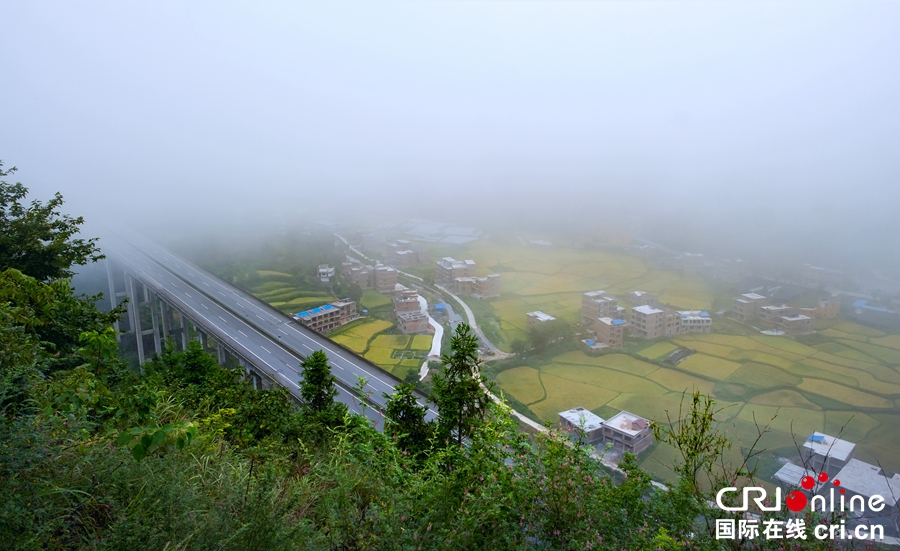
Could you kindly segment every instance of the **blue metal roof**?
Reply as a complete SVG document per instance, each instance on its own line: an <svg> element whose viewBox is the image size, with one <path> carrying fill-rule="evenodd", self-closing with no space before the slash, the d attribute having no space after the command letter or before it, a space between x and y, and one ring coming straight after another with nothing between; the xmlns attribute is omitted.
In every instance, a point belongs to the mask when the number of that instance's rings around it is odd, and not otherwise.
<svg viewBox="0 0 900 551"><path fill-rule="evenodd" d="M884 308L872 306L868 305L868 301L863 299L859 299L853 303L853 308L860 308L875 311L888 313L890 311Z"/></svg>
<svg viewBox="0 0 900 551"><path fill-rule="evenodd" d="M612 322L616 325L621 325L626 323L622 320L620 319L616 319Z"/></svg>
<svg viewBox="0 0 900 551"><path fill-rule="evenodd" d="M710 317L710 314L706 311L701 311L700 314L701 317Z"/></svg>
<svg viewBox="0 0 900 551"><path fill-rule="evenodd" d="M330 310L336 308L331 304L327 304L320 307L318 307L305 311L296 314L297 317L302 317L320 313L324 311Z"/></svg>
<svg viewBox="0 0 900 551"><path fill-rule="evenodd" d="M434 305L434 307L437 309L446 309L446 304L440 303Z"/></svg>
<svg viewBox="0 0 900 551"><path fill-rule="evenodd" d="M596 341L594 340L587 340L586 343L588 346L592 346L594 345Z"/></svg>
<svg viewBox="0 0 900 551"><path fill-rule="evenodd" d="M823 442L824 440L824 436L822 435L811 435L808 439L809 441L816 442Z"/></svg>

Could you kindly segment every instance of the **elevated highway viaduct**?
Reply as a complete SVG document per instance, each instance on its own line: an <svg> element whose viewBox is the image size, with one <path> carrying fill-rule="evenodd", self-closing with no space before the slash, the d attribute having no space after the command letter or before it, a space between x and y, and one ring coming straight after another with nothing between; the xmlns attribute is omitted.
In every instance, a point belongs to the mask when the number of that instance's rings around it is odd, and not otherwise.
<svg viewBox="0 0 900 551"><path fill-rule="evenodd" d="M122 322L135 337L138 359L143 364L151 351L160 354L165 339L173 339L179 348L185 348L189 340L198 338L207 350L216 353L220 363L240 366L256 388L267 388L274 384L284 386L298 402L302 402L299 385L302 378L301 361L315 350L322 350L328 356L332 372L337 380L338 400L346 404L354 413L365 414L379 429L383 428L384 394L392 394L399 380L389 373L340 345L296 322L289 316L156 244L142 239L113 236L102 239L103 250L113 264L107 263L111 302L115 305L124 297L128 297L127 314ZM436 407L419 394L419 402L428 407L426 419L431 420L437 417ZM362 399L356 389L360 376L366 380Z"/></svg>

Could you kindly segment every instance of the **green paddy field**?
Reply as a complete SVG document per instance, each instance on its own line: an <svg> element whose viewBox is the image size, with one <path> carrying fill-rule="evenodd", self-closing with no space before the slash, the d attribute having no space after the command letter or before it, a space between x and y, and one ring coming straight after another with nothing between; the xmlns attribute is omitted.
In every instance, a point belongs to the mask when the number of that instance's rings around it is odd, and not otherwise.
<svg viewBox="0 0 900 551"><path fill-rule="evenodd" d="M857 442L857 457L865 461L880 461L887 470L900 471L900 336L839 320L817 320L817 334L800 339L764 336L747 327L714 315L714 333L645 342L628 338L623 352L592 357L579 351L542 359L527 357L499 373L489 370L499 389L514 400L523 412L540 421L556 423L558 412L581 405L606 418L623 409L660 421L676 416L683 393L697 389L714 397L722 408L720 429L735 441L734 456L757 436L756 425L770 425L758 457L761 479L766 479L781 466L778 457L797 458L795 440L800 443L816 429ZM664 304L679 309L729 310L734 293L726 287L699 276L687 277L678 272L618 251L551 249L524 245L517 239L500 236L459 246L420 243L435 259L444 256L476 260L479 275L502 274L502 296L489 300L466 299L489 336L505 351L515 339L526 339L526 313L538 309L573 324L579 323L582 292L600 289L619 296L636 289L656 294ZM669 478L672 449L657 445L642 456L642 466L661 478ZM675 367L661 361L673 351L686 346L697 352Z"/></svg>
<svg viewBox="0 0 900 551"><path fill-rule="evenodd" d="M558 412L581 405L606 418L623 409L661 422L677 415L683 393L697 389L715 398L721 408L719 429L734 440L734 457L757 436L757 426L769 425L758 456L760 479L767 480L780 466L779 457L796 458L796 445L817 429L858 443L857 458L882 464L888 471L900 471L900 336L839 320L819 320L817 333L807 338L768 337L723 319L716 320L713 334L687 335L645 343L629 338L623 351L593 357L576 350L545 359L526 357L499 372L489 370L499 389L534 419L555 424ZM502 296L489 300L466 299L494 343L507 350L514 339L525 339L525 313L539 309L573 324L579 322L581 293L599 288L619 297L634 289L656 293L663 303L679 309L729 309L733 293L700 277L685 277L677 272L620 252L535 248L510 239L494 238L459 246L418 243L431 251L432 258L450 256L477 261L479 275L502 274ZM365 318L342 328L328 336L402 378L422 365L421 357L430 347L430 336L392 335L390 322ZM298 311L328 300L290 287L288 274L259 271L263 281L253 290L260 298L286 311ZM657 445L641 456L643 467L661 478L671 478L672 449ZM375 310L387 308L387 297L367 290L362 305ZM687 346L696 353L676 366L662 362L671 352ZM408 270L427 278L433 266L419 266Z"/></svg>
<svg viewBox="0 0 900 551"><path fill-rule="evenodd" d="M545 361L529 361L496 374L498 388L524 406L532 417L547 422L556 422L558 412L580 405L605 418L623 409L661 422L677 415L682 394L697 389L716 398L721 408L719 429L735 439L735 453L757 436L756 425L769 425L770 431L760 442L765 451L758 456L761 479L768 479L780 466L779 457L796 458L796 446L816 429L857 443L857 458L880 463L890 471L900 470L900 338L845 321L831 328L840 338L821 337L822 342L810 345L782 337L707 334L687 335L650 343L633 353L610 353L593 357L579 351L562 354ZM670 476L671 449L657 445L641 458L644 468L663 479ZM695 354L675 366L660 361L681 346L696 350Z"/></svg>

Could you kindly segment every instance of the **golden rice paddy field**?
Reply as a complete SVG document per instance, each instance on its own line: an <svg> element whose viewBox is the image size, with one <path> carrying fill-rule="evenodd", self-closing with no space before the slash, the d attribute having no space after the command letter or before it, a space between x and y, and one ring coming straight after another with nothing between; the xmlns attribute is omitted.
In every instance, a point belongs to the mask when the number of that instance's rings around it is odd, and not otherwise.
<svg viewBox="0 0 900 551"><path fill-rule="evenodd" d="M500 342L494 343L506 351L515 339L526 339L525 325L526 313L539 310L571 323L579 322L581 294L586 291L602 289L615 295L638 289L657 294L664 303L686 309L712 309L715 293L703 278L686 278L674 271L660 268L636 257L613 251L592 251L536 248L497 238L476 241L463 248L432 251L432 257L446 254L476 260L478 274L501 273L502 296L488 301L488 309L498 321ZM434 248L433 243L422 246Z"/></svg>
<svg viewBox="0 0 900 551"><path fill-rule="evenodd" d="M329 334L328 337L334 341L345 346L398 377L404 379L409 371L419 371L424 361L423 356L431 349L433 335L390 335L382 333L393 326L390 322L369 318L365 318L350 323Z"/></svg>
<svg viewBox="0 0 900 551"><path fill-rule="evenodd" d="M539 365L523 365L500 372L495 379L500 390L525 406L532 417L545 422L557 422L557 413L580 405L606 418L623 409L658 421L677 416L682 393L697 389L716 398L721 408L719 429L737 441L735 447L748 444L756 435L756 423L770 428L760 444L769 451L760 454L760 475L765 481L778 467L777 457L795 457L795 439L801 442L815 430L838 435L857 443L857 457L865 461L880 461L887 470L900 471L900 337L850 323L840 323L830 330L832 340L811 346L784 337L696 334L650 343L634 356L617 352L593 357L581 352L567 352ZM655 475L670 479L672 450L658 445L642 457L642 465ZM659 361L675 349L687 346L697 352L675 367Z"/></svg>
<svg viewBox="0 0 900 551"><path fill-rule="evenodd" d="M368 347L369 343L375 335L391 327L391 323L387 321L365 318L349 323L329 334L329 338L343 345L360 354L364 353Z"/></svg>
<svg viewBox="0 0 900 551"><path fill-rule="evenodd" d="M650 343L634 355L615 353L594 357L575 351L540 362L524 357L521 365L497 374L497 386L541 421L557 422L557 412L581 405L605 418L623 409L658 420L675 415L683 392L697 389L716 398L725 409L720 413L721 429L744 444L756 435L754 420L764 424L772 418L771 431L761 444L786 457L794 457L793 438L805 439L812 431L843 432L858 444L858 456L864 460L879 459L887 468L900 471L900 337L848 322L836 322L819 331L814 346L788 338L759 335L747 336L720 334L689 335ZM516 240L500 238L478 240L466 246L433 252L432 257L447 256L475 259L480 274L501 273L502 296L488 301L477 301L476 315L497 321L498 346L507 350L514 339L526 339L525 322L527 313L538 309L573 324L579 322L581 293L598 288L619 296L636 289L658 294L662 303L681 309L712 309L729 304L729 298L701 277L690 277L620 252L553 249L526 246ZM671 451L659 445L641 460L652 473L665 477L670 471L666 465ZM661 362L666 356L682 346L697 352L676 367ZM778 468L773 455L762 470Z"/></svg>
<svg viewBox="0 0 900 551"><path fill-rule="evenodd" d="M880 462L889 470L900 472L900 337L848 322L837 322L818 332L820 339L810 346L789 338L716 334L690 335L649 343L635 354L612 353L594 357L572 351L538 363L525 358L521 364L496 375L497 388L523 406L531 417L554 424L559 412L580 405L606 418L623 409L659 421L676 416L683 393L696 389L713 396L721 407L719 429L735 441L734 455L757 436L756 424L770 426L760 445L770 451L760 454L760 476L767 480L778 466L777 457L795 457L795 443L817 430L844 437L857 443L857 458ZM511 240L490 239L431 252L433 257L446 256L475 259L480 274L502 273L502 296L478 303L477 314L496 318L500 347L507 350L515 339L525 339L525 313L539 309L573 324L579 322L581 293L599 288L618 296L637 289L657 294L663 303L676 308L710 310L723 299L703 278L688 278L635 257L615 252L533 248ZM391 323L371 318L351 323L328 336L402 378L422 365L418 353L430 349L431 336L386 335ZM260 270L261 280L252 292L285 312L297 311L329 301L327 297L291 287L291 275ZM641 458L644 468L662 478L671 478L672 448L657 445ZM362 299L363 308L387 308L389 298L367 290ZM697 352L677 366L662 363L662 359L683 346Z"/></svg>

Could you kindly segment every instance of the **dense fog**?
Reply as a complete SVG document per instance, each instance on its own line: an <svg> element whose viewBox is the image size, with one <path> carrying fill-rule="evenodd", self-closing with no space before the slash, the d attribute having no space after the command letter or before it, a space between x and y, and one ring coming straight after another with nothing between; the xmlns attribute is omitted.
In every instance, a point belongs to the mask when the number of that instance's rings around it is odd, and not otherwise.
<svg viewBox="0 0 900 551"><path fill-rule="evenodd" d="M270 225L273 221L326 219L353 226L417 217L503 229L579 233L613 225L680 249L759 259L805 261L837 267L898 265L900 94L900 4L885 2L480 2L71 3L67 2L7 3L0 41L4 101L0 102L0 158L39 199L62 191L69 211L95 222L180 233Z"/></svg>

